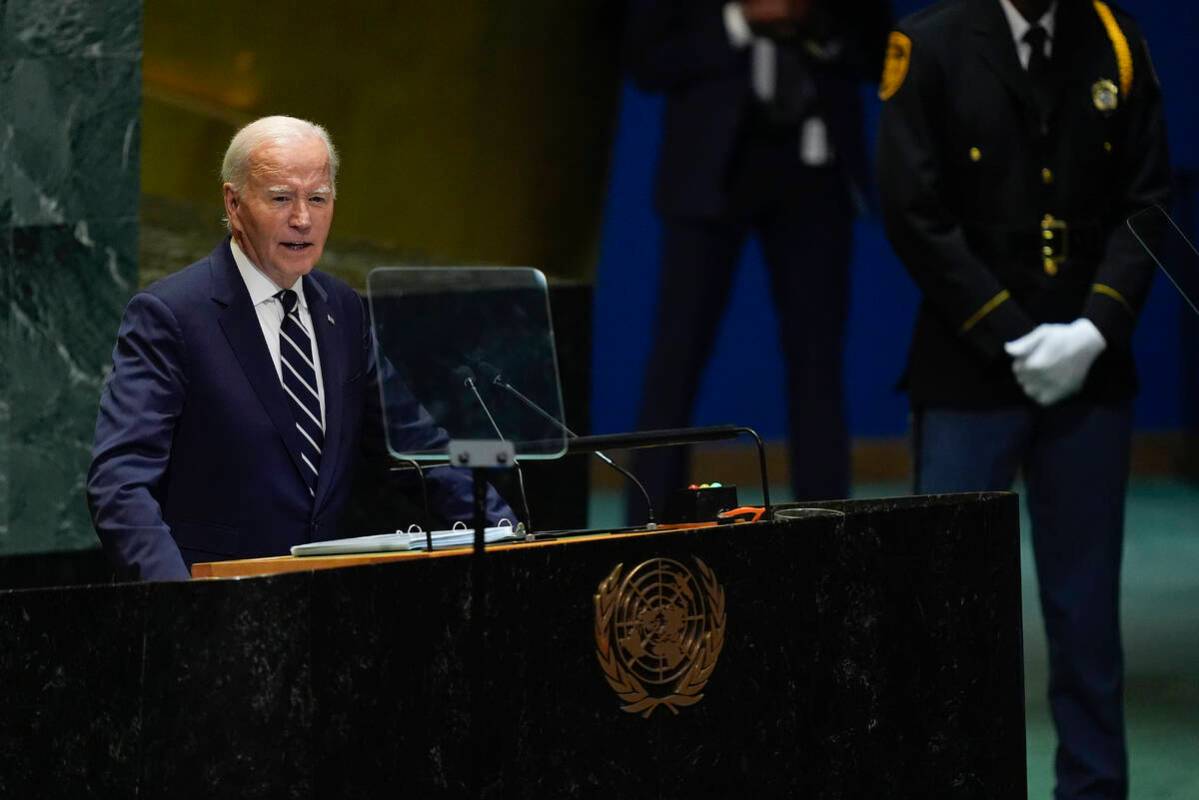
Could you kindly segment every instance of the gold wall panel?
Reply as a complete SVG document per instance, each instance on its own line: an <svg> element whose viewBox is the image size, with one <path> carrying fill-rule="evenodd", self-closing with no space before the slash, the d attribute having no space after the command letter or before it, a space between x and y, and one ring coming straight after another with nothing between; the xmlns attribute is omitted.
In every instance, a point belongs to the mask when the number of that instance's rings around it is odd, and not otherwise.
<svg viewBox="0 0 1199 800"><path fill-rule="evenodd" d="M226 144L238 125L263 115L283 112L325 124L342 154L335 222L325 266L361 287L364 271L378 262L525 264L558 276L589 277L594 265L619 80L619 4L594 0L495 2L476 0L449 4L347 0L341 3L211 0L205 3L151 0L145 4L143 141L143 283L208 251L220 233L219 164Z"/></svg>

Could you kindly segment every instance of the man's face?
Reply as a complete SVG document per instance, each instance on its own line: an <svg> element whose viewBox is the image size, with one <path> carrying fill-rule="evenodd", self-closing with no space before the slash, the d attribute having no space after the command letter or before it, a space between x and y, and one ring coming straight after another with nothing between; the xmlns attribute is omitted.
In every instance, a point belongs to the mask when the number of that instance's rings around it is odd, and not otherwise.
<svg viewBox="0 0 1199 800"><path fill-rule="evenodd" d="M240 192L227 182L224 186L225 208L237 242L253 262L280 288L290 288L298 279L312 270L320 259L332 221L334 202L326 147L319 138L312 137L286 142L263 145L251 154L249 180Z"/></svg>

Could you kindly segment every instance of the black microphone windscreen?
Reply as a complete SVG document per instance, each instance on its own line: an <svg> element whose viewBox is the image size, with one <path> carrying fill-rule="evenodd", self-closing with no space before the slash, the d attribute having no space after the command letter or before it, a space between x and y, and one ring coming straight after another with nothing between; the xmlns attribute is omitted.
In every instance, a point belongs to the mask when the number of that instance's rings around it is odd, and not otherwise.
<svg viewBox="0 0 1199 800"><path fill-rule="evenodd" d="M468 366L464 365L461 365L453 369L452 373L463 385L468 386L475 380L475 372Z"/></svg>
<svg viewBox="0 0 1199 800"><path fill-rule="evenodd" d="M500 370L494 366L486 362L477 362L476 365L479 373L486 382L498 384L502 382L502 374Z"/></svg>

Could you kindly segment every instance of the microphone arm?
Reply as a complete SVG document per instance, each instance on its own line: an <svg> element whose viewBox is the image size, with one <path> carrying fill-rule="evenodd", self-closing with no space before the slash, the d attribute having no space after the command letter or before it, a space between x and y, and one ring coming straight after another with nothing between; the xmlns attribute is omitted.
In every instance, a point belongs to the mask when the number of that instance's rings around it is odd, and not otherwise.
<svg viewBox="0 0 1199 800"><path fill-rule="evenodd" d="M751 428L745 426L722 425L696 428L671 429L612 434L581 436L568 441L567 453L592 452L600 448L636 449L662 447L734 439L744 434L753 437L757 449L764 507L770 508L769 484L764 446L760 436Z"/></svg>
<svg viewBox="0 0 1199 800"><path fill-rule="evenodd" d="M425 520L426 526L429 530L426 530L426 540L427 552L432 552L431 527L431 512L429 502L426 476L419 462L414 459L408 458L401 456L396 456L396 459L404 462L414 468L417 473L420 485L424 511L426 516ZM399 468L393 468L394 472Z"/></svg>
<svg viewBox="0 0 1199 800"><path fill-rule="evenodd" d="M470 371L468 367L462 367L461 370L464 375L464 384L473 393L488 419L497 437L501 440L505 438L478 390L473 371ZM533 525L523 479L523 472L518 461L514 456L513 461L518 481L518 487L524 512L527 530L531 536Z"/></svg>
<svg viewBox="0 0 1199 800"><path fill-rule="evenodd" d="M500 386L512 394L527 407L559 429L570 438L577 439L578 435L505 380L497 370L491 381L494 385ZM604 462L627 478L640 490L647 507L647 527L651 529L656 528L653 506L648 493L643 484L631 472L619 465L602 451L595 449L594 454Z"/></svg>
<svg viewBox="0 0 1199 800"><path fill-rule="evenodd" d="M477 401L484 412L492 428L500 440L504 439L503 434L478 390L474 377L468 375L464 381L464 385L468 387L475 396Z"/></svg>

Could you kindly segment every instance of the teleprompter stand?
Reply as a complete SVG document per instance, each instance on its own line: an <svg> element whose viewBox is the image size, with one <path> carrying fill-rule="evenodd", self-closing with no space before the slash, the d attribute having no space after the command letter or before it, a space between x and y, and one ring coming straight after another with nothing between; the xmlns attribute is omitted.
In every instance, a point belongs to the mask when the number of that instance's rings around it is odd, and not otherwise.
<svg viewBox="0 0 1199 800"><path fill-rule="evenodd" d="M512 468L516 461L513 443L505 440L467 440L457 439L449 442L447 451L452 465L471 469L473 488L473 546L471 571L470 660L475 666L471 673L470 685L472 714L471 733L471 749L474 754L472 762L471 787L479 792L486 783L486 776L489 772L487 754L487 726L482 723L488 712L484 699L485 689L483 678L487 671L485 636L485 606L487 591L487 566L485 562L486 498L488 484L486 476L488 470Z"/></svg>

